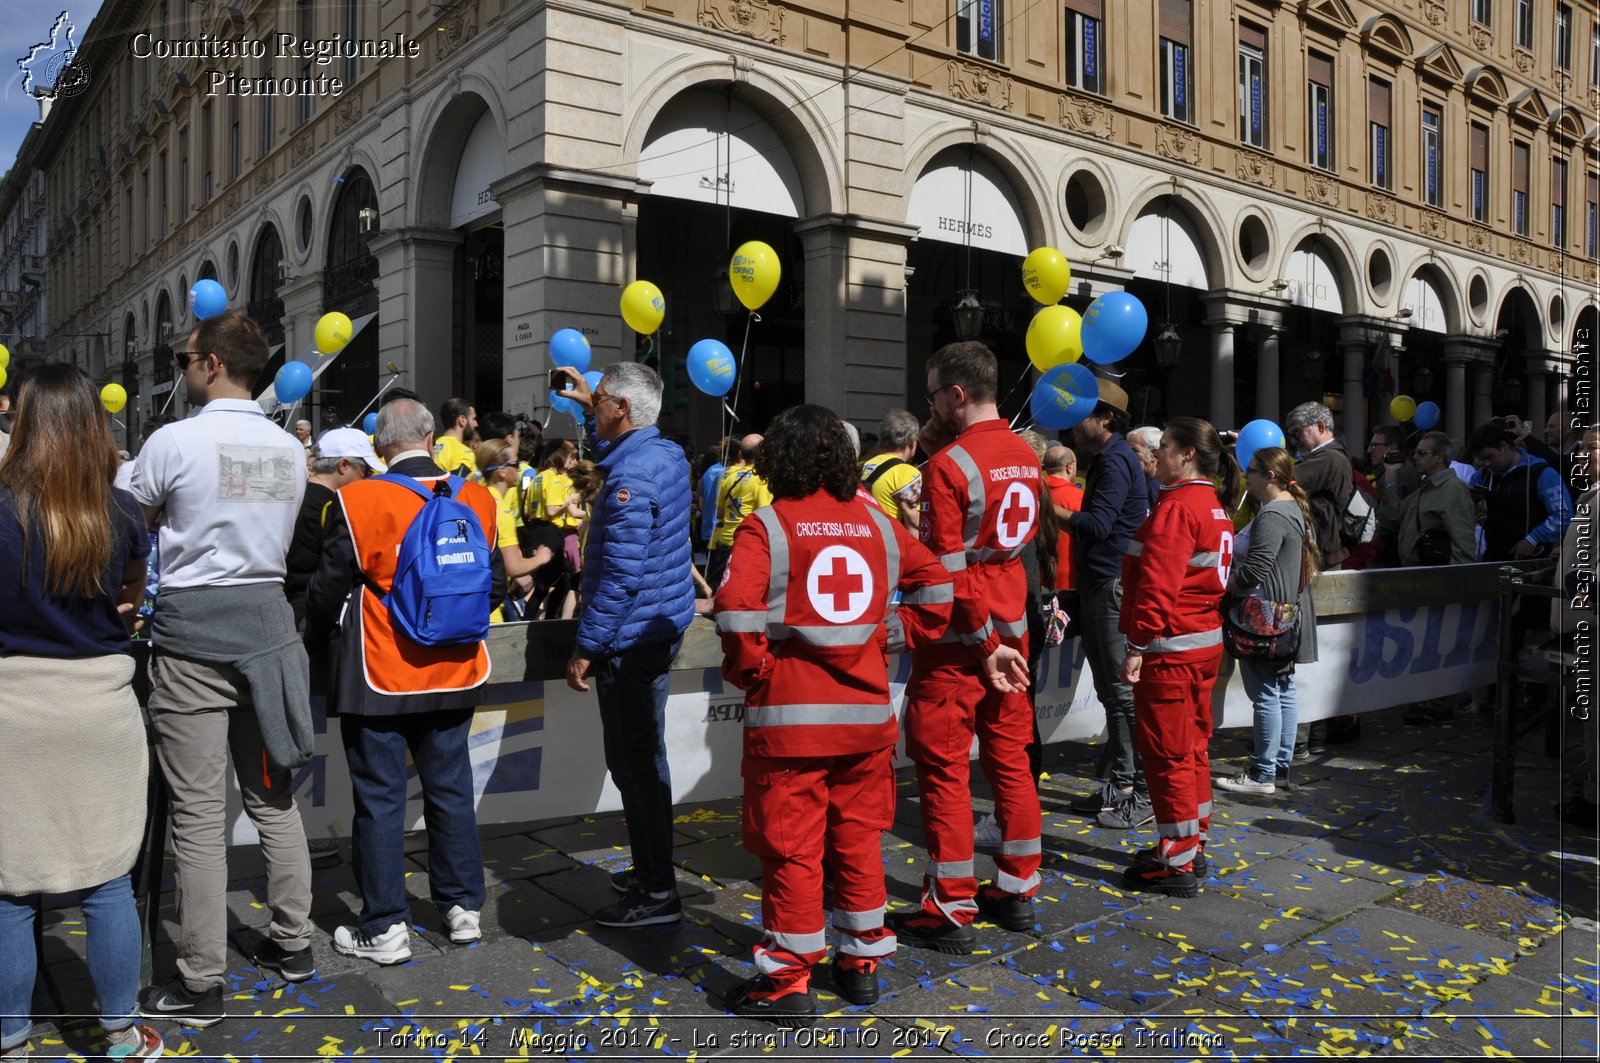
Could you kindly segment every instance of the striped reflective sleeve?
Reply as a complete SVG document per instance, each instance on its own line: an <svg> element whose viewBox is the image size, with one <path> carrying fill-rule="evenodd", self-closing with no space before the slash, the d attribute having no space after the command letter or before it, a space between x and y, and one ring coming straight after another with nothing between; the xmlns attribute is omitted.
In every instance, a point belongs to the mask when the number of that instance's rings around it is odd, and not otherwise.
<svg viewBox="0 0 1600 1063"><path fill-rule="evenodd" d="M905 593L902 598L902 603L908 605L939 604L954 602L954 587L952 583L942 583L927 586Z"/></svg>
<svg viewBox="0 0 1600 1063"><path fill-rule="evenodd" d="M768 620L766 611L738 611L730 610L716 614L716 627L719 634L744 633L761 633L766 631Z"/></svg>
<svg viewBox="0 0 1600 1063"><path fill-rule="evenodd" d="M929 862L929 871L932 877L939 879L968 878L974 875L974 861L970 859L965 861Z"/></svg>
<svg viewBox="0 0 1600 1063"><path fill-rule="evenodd" d="M907 648L904 624L898 612L893 610L885 620L886 636L886 653L893 654L905 652Z"/></svg>
<svg viewBox="0 0 1600 1063"><path fill-rule="evenodd" d="M963 447L956 445L945 451L967 480L968 498L963 528L963 543L969 550L974 547L981 531L985 504L984 486L977 463Z"/></svg>
<svg viewBox="0 0 1600 1063"><path fill-rule="evenodd" d="M770 640L777 640L792 637L808 645L819 646L846 646L863 645L876 635L878 624L834 625L794 625L769 623L765 626Z"/></svg>
<svg viewBox="0 0 1600 1063"><path fill-rule="evenodd" d="M966 553L961 552L940 555L939 560L949 572L953 574L964 570L968 567Z"/></svg>
<svg viewBox="0 0 1600 1063"><path fill-rule="evenodd" d="M1199 835L1199 823L1197 818L1174 823L1157 823L1158 836L1165 838L1182 838L1195 836Z"/></svg>
<svg viewBox="0 0 1600 1063"><path fill-rule="evenodd" d="M821 951L826 948L826 934L822 929L814 933L798 934L767 930L766 935L768 945L798 954L806 954Z"/></svg>
<svg viewBox="0 0 1600 1063"><path fill-rule="evenodd" d="M1007 893L1016 894L1027 894L1038 887L1042 880L1037 871L1026 878L1020 878L1011 875L997 868L995 882L997 888Z"/></svg>
<svg viewBox="0 0 1600 1063"><path fill-rule="evenodd" d="M897 949L897 938L892 934L873 940L863 940L846 933L841 932L838 947L840 953L862 957L875 957L892 955Z"/></svg>
<svg viewBox="0 0 1600 1063"><path fill-rule="evenodd" d="M881 906L874 909L862 911L851 911L835 908L832 913L832 924L836 929L859 932L878 929L884 925L885 907Z"/></svg>
<svg viewBox="0 0 1600 1063"><path fill-rule="evenodd" d="M1217 567L1221 559L1221 552L1197 552L1190 557L1188 563L1190 567L1208 569Z"/></svg>
<svg viewBox="0 0 1600 1063"><path fill-rule="evenodd" d="M781 625L786 615L786 598L791 564L789 542L784 528L775 511L770 507L762 507L750 515L759 520L768 532L770 563L767 618L770 625Z"/></svg>
<svg viewBox="0 0 1600 1063"><path fill-rule="evenodd" d="M970 646L982 646L994 633L994 626L992 620L985 622L983 626L974 632L962 633L958 635L960 641L964 644Z"/></svg>
<svg viewBox="0 0 1600 1063"><path fill-rule="evenodd" d="M891 601L900 581L901 560L899 543L890 519L884 513L872 507L865 507L876 526L885 547L887 575L884 600L886 605Z"/></svg>
<svg viewBox="0 0 1600 1063"><path fill-rule="evenodd" d="M1002 635L1015 638L1021 638L1027 634L1027 622L1025 618L1017 621L1010 621L998 620L992 621L993 629Z"/></svg>
<svg viewBox="0 0 1600 1063"><path fill-rule="evenodd" d="M1021 856L1038 855L1042 853L1041 837L1035 837L1030 839L1010 840L1002 841L999 850L999 854Z"/></svg>

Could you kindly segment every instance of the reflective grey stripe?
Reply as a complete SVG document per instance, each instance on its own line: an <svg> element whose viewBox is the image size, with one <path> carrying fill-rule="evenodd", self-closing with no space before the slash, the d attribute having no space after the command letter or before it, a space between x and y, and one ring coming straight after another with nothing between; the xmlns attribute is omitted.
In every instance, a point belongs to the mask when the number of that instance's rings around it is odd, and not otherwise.
<svg viewBox="0 0 1600 1063"><path fill-rule="evenodd" d="M1222 641L1221 627L1209 631L1152 639L1147 645L1144 652L1148 654L1167 653L1174 653L1220 645Z"/></svg>
<svg viewBox="0 0 1600 1063"><path fill-rule="evenodd" d="M745 728L758 727L808 726L825 725L879 725L895 717L892 705L789 704L763 706L745 705L744 724Z"/></svg>
<svg viewBox="0 0 1600 1063"><path fill-rule="evenodd" d="M923 587L904 594L902 598L902 604L912 605L931 604L940 604L954 601L954 588L953 583L944 583Z"/></svg>
<svg viewBox="0 0 1600 1063"><path fill-rule="evenodd" d="M1197 812L1198 817L1202 819L1206 818L1212 815L1213 811L1213 802L1208 800L1200 805Z"/></svg>
<svg viewBox="0 0 1600 1063"><path fill-rule="evenodd" d="M980 629L974 632L960 634L959 639L964 645L975 646L981 645L989 639L994 632L994 626L992 621L987 621Z"/></svg>
<svg viewBox="0 0 1600 1063"><path fill-rule="evenodd" d="M1002 855L1024 856L1041 854L1041 837L1036 837L1031 839L1002 841L998 851Z"/></svg>
<svg viewBox="0 0 1600 1063"><path fill-rule="evenodd" d="M748 515L759 520L767 530L771 565L769 580L767 619L769 625L781 627L786 615L786 595L791 563L788 539L781 522L771 507L763 507Z"/></svg>
<svg viewBox="0 0 1600 1063"><path fill-rule="evenodd" d="M969 552L972 560L978 562L984 562L999 558L1013 558L1019 556L1023 550L1032 544L1031 540L1020 543L1013 548L987 548L975 550Z"/></svg>
<svg viewBox="0 0 1600 1063"><path fill-rule="evenodd" d="M1191 556L1188 563L1190 567L1203 568L1215 568L1221 561L1221 552L1197 552Z"/></svg>
<svg viewBox="0 0 1600 1063"><path fill-rule="evenodd" d="M1199 831L1198 819L1194 819L1171 824L1157 823L1158 836L1165 838L1183 838L1198 837Z"/></svg>
<svg viewBox="0 0 1600 1063"><path fill-rule="evenodd" d="M960 878L971 878L974 874L974 862L969 859L964 861L946 862L929 862L929 873L935 878L943 879Z"/></svg>
<svg viewBox="0 0 1600 1063"><path fill-rule="evenodd" d="M903 622L897 612L891 614L886 621L887 643L887 652L891 654L906 652L906 642Z"/></svg>
<svg viewBox="0 0 1600 1063"><path fill-rule="evenodd" d="M826 949L826 938L825 931L803 934L788 933L766 930L766 939L761 943L768 947L775 947L799 954L818 952Z"/></svg>
<svg viewBox="0 0 1600 1063"><path fill-rule="evenodd" d="M875 909L857 912L835 909L832 913L832 925L837 929L851 931L868 931L883 927L886 908L882 906Z"/></svg>
<svg viewBox="0 0 1600 1063"><path fill-rule="evenodd" d="M995 880L995 885L1002 891L1013 894L1025 894L1039 886L1042 880L1038 872L1033 873L1025 879L1015 877L997 868Z"/></svg>
<svg viewBox="0 0 1600 1063"><path fill-rule="evenodd" d="M938 896L937 879L927 877L921 899L923 909L926 910L930 901L950 922L967 922L956 917L956 913L967 912L978 913L978 908L975 898L946 901ZM971 863L967 862L968 873L965 877L971 878ZM931 868L950 865L929 864Z"/></svg>
<svg viewBox="0 0 1600 1063"><path fill-rule="evenodd" d="M766 631L768 622L767 611L735 611L731 610L716 614L716 626L719 633L758 633Z"/></svg>
<svg viewBox="0 0 1600 1063"><path fill-rule="evenodd" d="M1027 634L1027 623L1026 619L1016 621L992 620L993 629L1003 636L1022 637Z"/></svg>
<svg viewBox="0 0 1600 1063"><path fill-rule="evenodd" d="M1177 842L1169 846L1163 854L1158 846L1157 860L1169 867L1178 868L1190 865L1199 853L1198 839L1192 844L1187 844L1183 842Z"/></svg>
<svg viewBox="0 0 1600 1063"><path fill-rule="evenodd" d="M963 544L969 551L974 548L981 530L985 505L984 487L977 464L962 446L957 445L949 448L946 453L967 478L969 495L963 530Z"/></svg>
<svg viewBox="0 0 1600 1063"><path fill-rule="evenodd" d="M875 507L867 506L868 514L877 526L886 551L887 580L884 586L884 604L887 611L899 586L901 563L900 550L894 530L888 517Z"/></svg>
<svg viewBox="0 0 1600 1063"><path fill-rule="evenodd" d="M877 624L833 625L801 625L775 624L768 622L767 627L768 638L773 641L794 638L809 645L828 646L862 645L874 637L878 628Z"/></svg>
<svg viewBox="0 0 1600 1063"><path fill-rule="evenodd" d="M1143 542L1130 539L1125 546L1124 551L1125 555L1130 556L1141 556L1143 551Z"/></svg>
<svg viewBox="0 0 1600 1063"><path fill-rule="evenodd" d="M939 560L949 572L953 573L965 570L967 566L966 552L962 552L940 555Z"/></svg>
<svg viewBox="0 0 1600 1063"><path fill-rule="evenodd" d="M844 932L840 937L838 948L839 953L864 957L872 957L892 955L897 950L897 938L892 934L870 941L864 941Z"/></svg>

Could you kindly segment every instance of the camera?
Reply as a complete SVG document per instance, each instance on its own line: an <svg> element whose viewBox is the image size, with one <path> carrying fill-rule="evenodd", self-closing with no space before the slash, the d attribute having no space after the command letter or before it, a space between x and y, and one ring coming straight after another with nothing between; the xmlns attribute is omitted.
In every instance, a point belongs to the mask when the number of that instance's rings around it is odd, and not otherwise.
<svg viewBox="0 0 1600 1063"><path fill-rule="evenodd" d="M1404 455L1398 450L1392 450L1385 453L1382 460L1385 464L1398 465L1403 464L1404 460Z"/></svg>
<svg viewBox="0 0 1600 1063"><path fill-rule="evenodd" d="M549 390L554 393L564 390L571 386L571 380L562 368L554 368L549 371Z"/></svg>

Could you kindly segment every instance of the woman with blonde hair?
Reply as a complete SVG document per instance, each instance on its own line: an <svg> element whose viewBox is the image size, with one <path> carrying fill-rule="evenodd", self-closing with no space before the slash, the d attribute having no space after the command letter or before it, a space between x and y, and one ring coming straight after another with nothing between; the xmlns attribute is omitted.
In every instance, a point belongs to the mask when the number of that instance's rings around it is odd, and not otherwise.
<svg viewBox="0 0 1600 1063"><path fill-rule="evenodd" d="M1234 776L1216 780L1216 788L1230 792L1267 795L1275 792L1277 780L1287 780L1294 749L1298 714L1294 665L1317 660L1315 617L1308 582L1319 566L1308 496L1293 480L1293 461L1286 450L1273 447L1255 451L1245 469L1246 486L1258 510L1249 527L1249 547L1242 559L1236 556L1229 582L1230 596L1256 595L1269 607L1279 605L1278 614L1292 616L1299 633L1299 646L1288 660L1240 658L1239 673L1254 707L1254 740L1250 767Z"/></svg>
<svg viewBox="0 0 1600 1063"><path fill-rule="evenodd" d="M87 959L111 1059L154 1059L164 1051L161 1036L136 1022L140 964L139 922L129 876L144 834L149 759L144 725L132 684L135 667L128 650L133 610L142 597L150 543L141 509L129 493L113 488L117 454L95 387L83 371L72 365L46 364L22 376L10 449L0 463L0 734L0 963L0 1060L27 1059L37 959L32 930L40 894L68 894L81 906L88 933Z"/></svg>

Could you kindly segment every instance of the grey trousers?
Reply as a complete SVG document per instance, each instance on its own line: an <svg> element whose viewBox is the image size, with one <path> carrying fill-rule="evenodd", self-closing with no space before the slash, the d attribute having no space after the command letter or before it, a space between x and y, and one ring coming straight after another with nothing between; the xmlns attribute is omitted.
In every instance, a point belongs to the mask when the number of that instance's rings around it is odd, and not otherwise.
<svg viewBox="0 0 1600 1063"><path fill-rule="evenodd" d="M1106 713L1108 741L1102 760L1102 773L1109 766L1111 784L1121 788L1134 787L1141 793L1148 792L1134 737L1134 698L1131 686L1120 679L1120 671L1128 640L1118 630L1122 597L1121 579L1117 578L1080 589L1080 633L1097 696Z"/></svg>
<svg viewBox="0 0 1600 1063"><path fill-rule="evenodd" d="M156 653L152 659L150 713L157 740L156 753L169 787L179 923L178 970L188 990L198 993L223 982L227 967L226 773L230 752L246 812L258 832L266 865L268 906L273 916L267 935L285 949L295 951L310 945L311 872L309 852L299 811L291 793L289 772L268 762L247 681L236 669Z"/></svg>

